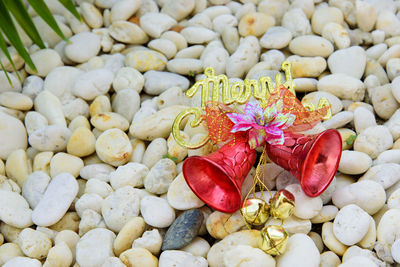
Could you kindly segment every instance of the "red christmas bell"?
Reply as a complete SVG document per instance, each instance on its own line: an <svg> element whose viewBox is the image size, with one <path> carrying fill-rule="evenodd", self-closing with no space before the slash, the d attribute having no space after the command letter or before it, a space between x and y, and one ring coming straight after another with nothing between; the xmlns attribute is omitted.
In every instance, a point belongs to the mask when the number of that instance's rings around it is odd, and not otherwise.
<svg viewBox="0 0 400 267"><path fill-rule="evenodd" d="M285 133L285 143L282 145L274 145L266 144L267 153L270 159L277 164L292 173L298 179L305 194L311 197L315 197L321 194L330 184L337 170L341 155L342 149L342 142L341 137L338 131L334 129L329 129L317 135L306 135L291 133Z"/></svg>
<svg viewBox="0 0 400 267"><path fill-rule="evenodd" d="M240 208L242 199L241 188L243 182L255 162L256 156L255 150L250 148L246 138L236 139L226 144L212 154L205 156L192 156L185 160L183 164L183 174L187 183L194 193L204 202L209 206L221 212L230 213L234 212Z"/></svg>

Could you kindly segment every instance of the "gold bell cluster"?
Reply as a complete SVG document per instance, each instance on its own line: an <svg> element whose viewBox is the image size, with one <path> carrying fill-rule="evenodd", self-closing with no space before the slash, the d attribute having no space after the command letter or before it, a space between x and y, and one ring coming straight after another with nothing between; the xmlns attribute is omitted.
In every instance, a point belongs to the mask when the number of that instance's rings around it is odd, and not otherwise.
<svg viewBox="0 0 400 267"><path fill-rule="evenodd" d="M265 224L270 217L281 220L283 225L284 220L291 216L293 214L295 206L295 198L288 190L280 190L270 199L269 204L264 200L257 198L249 198L244 201L240 210L242 216L247 224L251 226L260 226ZM261 229L258 247L266 253L274 256L282 254L286 248L288 238L288 234L282 226L274 225L267 225Z"/></svg>

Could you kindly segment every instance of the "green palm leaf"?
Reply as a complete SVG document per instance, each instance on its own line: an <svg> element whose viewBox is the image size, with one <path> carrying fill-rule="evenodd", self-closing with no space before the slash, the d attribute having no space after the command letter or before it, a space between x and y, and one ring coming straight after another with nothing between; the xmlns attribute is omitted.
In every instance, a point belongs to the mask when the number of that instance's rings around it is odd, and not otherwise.
<svg viewBox="0 0 400 267"><path fill-rule="evenodd" d="M79 20L81 21L81 19L80 15L77 11L72 1L73 0L59 0L60 3L71 13Z"/></svg>
<svg viewBox="0 0 400 267"><path fill-rule="evenodd" d="M29 53L26 50L17 32L17 30L11 17L3 1L0 1L0 28L1 30L7 38L12 46L13 46L29 66L32 70L36 71L36 69L33 62L30 57ZM3 52L5 52L4 49ZM12 62L12 60L9 61Z"/></svg>
<svg viewBox="0 0 400 267"><path fill-rule="evenodd" d="M49 9L43 0L27 0L28 2L37 13L63 40L68 42L68 39L66 38L61 30L57 24L56 21L51 13Z"/></svg>
<svg viewBox="0 0 400 267"><path fill-rule="evenodd" d="M1 61L0 59L0 64L1 68L5 74L8 81L11 86L13 86L12 83L12 82L8 74L8 73L5 68L2 62Z"/></svg>
<svg viewBox="0 0 400 267"><path fill-rule="evenodd" d="M9 52L4 38L2 34L0 34L0 48L2 52L3 50L3 52L9 61L12 66L15 72L16 70L16 68ZM7 76L7 73L4 68L3 69L6 73ZM8 79L8 76L7 77Z"/></svg>
<svg viewBox="0 0 400 267"><path fill-rule="evenodd" d="M37 29L29 15L23 1L21 0L0 0L0 50L2 50L16 72L16 69L6 45L5 36L9 42L29 66L32 70L36 71L36 68L29 54L23 44L17 30L12 17L13 16L17 22L33 42L41 48L45 48L45 45L42 40ZM46 4L43 0L26 0L41 18L64 40L68 42L68 40L64 35ZM82 20L74 5L72 0L58 0L62 5L78 19ZM11 85L11 81L2 62L0 60L0 67L5 73Z"/></svg>
<svg viewBox="0 0 400 267"><path fill-rule="evenodd" d="M9 61L12 66L12 67L16 73L18 73L7 47L5 40L2 34L0 32L0 51L1 49ZM2 69L5 74L7 79L11 86L13 86L12 82L3 64L0 59L1 70ZM17 75L18 79L20 79L20 77L21 76Z"/></svg>
<svg viewBox="0 0 400 267"><path fill-rule="evenodd" d="M35 43L41 48L45 48L45 46L39 34L22 1L23 0L4 0L5 4L8 9L13 15L16 20L21 27L27 34L31 40Z"/></svg>

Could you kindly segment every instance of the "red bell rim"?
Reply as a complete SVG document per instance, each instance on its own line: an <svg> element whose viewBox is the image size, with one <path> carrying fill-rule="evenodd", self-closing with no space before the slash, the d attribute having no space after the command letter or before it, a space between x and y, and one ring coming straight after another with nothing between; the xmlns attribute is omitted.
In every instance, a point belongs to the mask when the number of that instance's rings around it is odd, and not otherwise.
<svg viewBox="0 0 400 267"><path fill-rule="evenodd" d="M232 213L239 209L241 205L242 199L241 191L231 178L227 175L225 170L220 166L211 160L205 157L193 156L186 159L183 164L183 173L187 172L187 168L196 168L193 162L199 160L207 163L214 168L217 168L220 175L218 179L213 179L214 182L219 185L222 185L222 181L223 182L229 181L230 187L235 193L234 195L229 195L233 204L225 206L218 206L207 197L208 195L198 191L199 187L195 186L195 182L191 179L187 179L184 174L184 177L188 185L191 189L196 195L198 197L205 203L210 207L216 210L226 213ZM221 176L226 176L222 179ZM224 191L224 193L227 198L227 193L226 195Z"/></svg>
<svg viewBox="0 0 400 267"><path fill-rule="evenodd" d="M300 184L303 190L308 196L313 197L318 196L323 193L330 184L334 177L337 171L338 166L340 161L342 150L342 140L340 134L337 130L333 129L328 129L317 136L316 140L315 140L310 149L310 151L307 155L302 165L301 170L301 175ZM329 167L329 173L325 173L328 178L323 186L317 189L315 193L308 189L310 185L307 185L305 182L309 183L309 177L313 176L315 169L306 169L308 164L315 165L315 163L318 159L315 158L315 153L311 153L315 149L319 149L315 146L317 146L327 142L326 146L331 145L327 141L333 142L332 147L329 147L327 151L331 149L337 150L332 152L328 152L336 154L330 158L336 159L336 162ZM323 139L328 139L324 142ZM318 153L319 156L322 153ZM336 142L334 141L336 138Z"/></svg>

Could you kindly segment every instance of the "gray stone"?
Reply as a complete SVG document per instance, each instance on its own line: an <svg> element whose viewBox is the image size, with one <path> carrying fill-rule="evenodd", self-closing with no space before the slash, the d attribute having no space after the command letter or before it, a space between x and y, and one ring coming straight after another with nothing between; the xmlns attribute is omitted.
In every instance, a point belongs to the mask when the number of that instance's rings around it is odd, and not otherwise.
<svg viewBox="0 0 400 267"><path fill-rule="evenodd" d="M175 220L166 233L162 245L162 251L169 250L179 249L189 244L197 235L202 224L204 217L203 213L197 209L192 209L184 212Z"/></svg>

